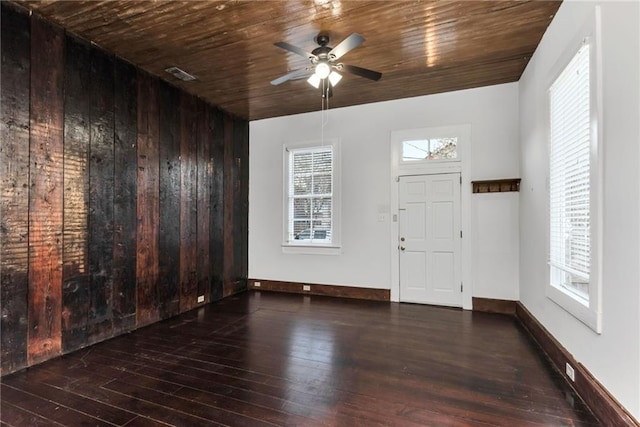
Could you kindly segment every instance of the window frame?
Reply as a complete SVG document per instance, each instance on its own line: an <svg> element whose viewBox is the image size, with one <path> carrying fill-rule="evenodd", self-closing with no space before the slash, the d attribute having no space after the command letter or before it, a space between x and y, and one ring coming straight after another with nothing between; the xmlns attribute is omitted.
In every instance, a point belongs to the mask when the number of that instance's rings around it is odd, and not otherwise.
<svg viewBox="0 0 640 427"><path fill-rule="evenodd" d="M432 171L436 169L444 171L453 170L459 170L464 158L463 145L465 142L466 133L461 131L461 125L453 125L449 126L443 126L395 131L395 136L393 136L396 146L392 148L392 162L396 164L398 169L402 171L421 171L423 170ZM456 158L411 160L403 160L403 143L407 141L431 139L440 139L443 138L457 138Z"/></svg>
<svg viewBox="0 0 640 427"><path fill-rule="evenodd" d="M547 222L546 244L547 250L546 286L545 293L547 297L598 334L602 332L602 278L601 274L602 258L601 244L602 228L602 172L602 157L600 153L602 121L601 95L602 91L601 80L601 61L599 33L599 8L596 8L596 15L574 40L557 62L546 90L547 150ZM589 197L590 253L589 295L587 300L571 290L552 283L551 276L551 241L550 237L551 223L550 179L551 175L551 157L550 89L584 45L589 46L589 88L590 128L590 145L589 149L590 167L589 177L590 185Z"/></svg>
<svg viewBox="0 0 640 427"><path fill-rule="evenodd" d="M431 164L455 162L460 162L459 155L459 145L458 136L453 134L448 135L440 135L436 137L420 138L406 138L401 141L401 155L400 160L403 165L409 165L418 163L421 164ZM444 139L447 138L456 139L456 157L452 158L441 158L431 159L426 157L419 159L406 160L404 156L404 147L406 143L413 142L421 142L426 141L430 146L431 141ZM421 148L413 146L419 150L423 150ZM430 151L425 151L426 153L430 153Z"/></svg>
<svg viewBox="0 0 640 427"><path fill-rule="evenodd" d="M284 253L297 254L315 254L338 255L341 250L341 214L341 154L339 138L331 138L323 141L313 140L315 141L293 142L283 144L283 160L282 237L282 249ZM311 242L307 240L301 241L289 240L289 212L290 153L296 151L318 149L331 146L332 152L332 217L331 242Z"/></svg>

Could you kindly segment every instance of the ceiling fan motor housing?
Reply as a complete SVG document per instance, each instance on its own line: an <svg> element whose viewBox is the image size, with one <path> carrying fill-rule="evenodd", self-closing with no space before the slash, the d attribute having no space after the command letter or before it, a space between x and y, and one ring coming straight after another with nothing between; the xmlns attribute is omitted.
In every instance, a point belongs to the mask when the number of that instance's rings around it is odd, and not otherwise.
<svg viewBox="0 0 640 427"><path fill-rule="evenodd" d="M319 47L314 49L311 53L320 59L329 59L329 52L333 49L327 46L321 46Z"/></svg>
<svg viewBox="0 0 640 427"><path fill-rule="evenodd" d="M330 38L328 34L324 33L319 33L316 37L316 43L321 46L327 46L330 40Z"/></svg>

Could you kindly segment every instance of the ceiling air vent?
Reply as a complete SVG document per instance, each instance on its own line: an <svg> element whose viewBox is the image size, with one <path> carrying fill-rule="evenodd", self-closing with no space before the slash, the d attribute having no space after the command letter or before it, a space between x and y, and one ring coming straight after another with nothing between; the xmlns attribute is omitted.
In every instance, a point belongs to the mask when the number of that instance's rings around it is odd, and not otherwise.
<svg viewBox="0 0 640 427"><path fill-rule="evenodd" d="M179 68L174 66L175 67L170 67L164 70L167 72L171 74L175 77L181 80L186 81L191 81L196 79L196 78L183 70Z"/></svg>

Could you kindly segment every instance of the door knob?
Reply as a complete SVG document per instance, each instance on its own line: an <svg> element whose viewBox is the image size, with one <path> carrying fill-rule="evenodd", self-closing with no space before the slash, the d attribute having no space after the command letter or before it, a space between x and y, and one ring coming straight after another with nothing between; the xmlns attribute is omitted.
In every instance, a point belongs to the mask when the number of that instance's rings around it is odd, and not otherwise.
<svg viewBox="0 0 640 427"><path fill-rule="evenodd" d="M400 246L400 250L403 251L406 249L404 246Z"/></svg>

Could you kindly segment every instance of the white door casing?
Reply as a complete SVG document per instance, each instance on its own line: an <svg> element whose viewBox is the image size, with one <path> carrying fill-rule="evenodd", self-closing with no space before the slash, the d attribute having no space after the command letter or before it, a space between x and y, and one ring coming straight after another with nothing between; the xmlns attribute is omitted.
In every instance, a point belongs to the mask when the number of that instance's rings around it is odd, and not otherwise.
<svg viewBox="0 0 640 427"><path fill-rule="evenodd" d="M399 233L400 301L462 307L460 212L460 173L430 175L402 176L399 181Z"/></svg>
<svg viewBox="0 0 640 427"><path fill-rule="evenodd" d="M472 164L470 156L470 149L472 130L471 124L456 124L415 129L397 130L391 132L390 141L391 166L390 171L390 212L391 216L390 229L391 287L390 292L391 301L400 301L400 268L399 245L400 241L399 218L399 193L400 179L408 176L457 173L461 175L462 183L460 195L460 228L463 233L460 245L461 283L463 283L462 300L462 309L472 309L473 279L471 272L472 256L471 241L469 237L473 234L470 211L471 207L471 194L470 175ZM403 141L412 141L429 138L450 137L457 136L458 146L458 155L455 160L441 161L405 161L403 154Z"/></svg>

